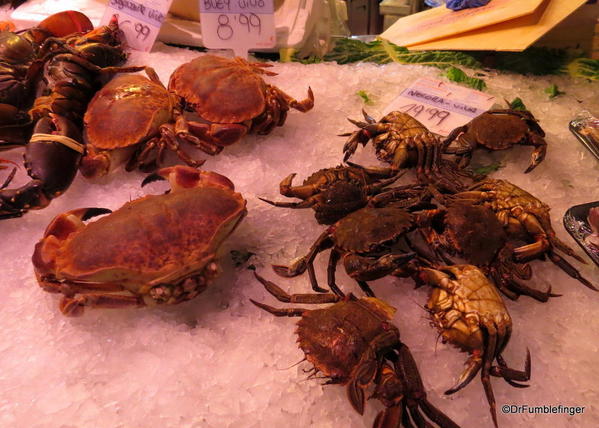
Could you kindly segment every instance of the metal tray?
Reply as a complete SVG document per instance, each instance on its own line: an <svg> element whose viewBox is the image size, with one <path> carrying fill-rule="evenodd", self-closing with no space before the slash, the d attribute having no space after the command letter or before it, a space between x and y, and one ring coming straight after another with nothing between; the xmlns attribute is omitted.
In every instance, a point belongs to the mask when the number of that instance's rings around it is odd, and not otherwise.
<svg viewBox="0 0 599 428"><path fill-rule="evenodd" d="M564 226L575 240L585 251L595 264L599 266L599 248L586 242L585 238L592 233L592 231L587 219L588 213L591 208L599 206L599 201L597 201L574 206L568 209L565 214L563 220Z"/></svg>
<svg viewBox="0 0 599 428"><path fill-rule="evenodd" d="M587 111L583 111L573 120L569 123L569 128L572 132L589 151L599 160L599 138L596 136L599 135L599 120Z"/></svg>

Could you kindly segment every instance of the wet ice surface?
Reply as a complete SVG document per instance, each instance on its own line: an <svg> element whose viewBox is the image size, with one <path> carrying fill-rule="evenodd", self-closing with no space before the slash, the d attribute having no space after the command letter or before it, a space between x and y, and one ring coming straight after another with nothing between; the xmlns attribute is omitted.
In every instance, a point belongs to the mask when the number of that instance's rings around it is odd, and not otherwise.
<svg viewBox="0 0 599 428"><path fill-rule="evenodd" d="M268 267L302 255L323 229L314 220L311 211L277 209L259 201L257 196L279 199L278 182L292 171L298 173L298 182L317 169L338 165L344 140L336 135L353 129L345 117L359 118L362 102L355 92L365 89L376 102L367 111L376 118L399 91L420 76L438 76L437 69L412 66L362 64L345 66L327 63L314 65L276 64L273 69L281 74L268 80L298 99L304 97L309 84L316 95L315 109L306 114L290 112L286 125L267 136L251 136L206 162L204 167L229 176L248 200L249 215L222 249L222 273L211 288L194 300L178 306L135 310L88 310L82 318L64 318L57 309L58 298L38 288L30 260L33 247L54 215L83 205L118 209L125 201L165 189L162 183L139 188L143 175L119 170L99 184L91 184L78 176L68 192L43 210L32 212L22 218L1 222L2 236L1 256L2 270L0 309L0 426L58 427L63 426L229 427L369 427L381 405L370 401L363 417L352 410L342 386L321 386L322 380L307 380L308 363L295 364L304 357L295 344L294 319L276 318L251 305L249 298L280 306L245 269L235 269L228 254L232 249L256 252L252 260L261 274L291 291L310 291L306 278L280 279ZM492 379L498 408L505 404L585 406L583 415L498 415L502 427L525 426L584 427L599 426L598 317L599 294L588 290L548 262L534 262L534 285L541 289L550 284L561 297L542 304L525 297L516 302L506 301L514 323L514 333L504 356L511 366L522 369L527 347L533 356L530 389L514 389L500 379ZM474 158L482 163L499 160L508 165L494 175L523 186L552 207L552 222L560 238L575 247L560 222L567 207L599 199L597 162L568 131L568 121L582 108L598 113L597 84L557 77L537 78L503 75L486 78L490 93L501 99L520 96L542 123L549 145L548 157L533 173L524 176L531 148L523 147L490 155L477 153ZM459 375L466 355L438 341L422 307L427 300L427 289L414 290L410 281L388 278L372 284L376 294L398 308L395 321L419 366L430 400L463 427L493 426L478 376L467 388L448 398L443 393ZM174 68L199 53L158 45L149 57L139 56L130 63L146 62L156 68L165 83ZM567 94L549 101L543 89L554 82ZM317 276L325 283L327 253L316 259ZM578 265L584 275L599 283L598 268ZM368 149L359 151L354 160L375 163ZM348 290L356 289L339 267L339 283ZM20 162L19 150L1 155Z"/></svg>

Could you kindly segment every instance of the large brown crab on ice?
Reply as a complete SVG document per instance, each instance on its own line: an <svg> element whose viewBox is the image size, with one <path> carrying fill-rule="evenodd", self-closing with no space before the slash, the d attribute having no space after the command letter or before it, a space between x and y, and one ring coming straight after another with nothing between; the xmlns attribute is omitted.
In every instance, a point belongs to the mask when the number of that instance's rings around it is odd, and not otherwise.
<svg viewBox="0 0 599 428"><path fill-rule="evenodd" d="M267 135L276 126L282 126L285 122L288 110L292 108L305 113L313 108L314 100L312 90L308 87L308 97L301 101L297 101L277 87L263 81L262 75L272 76L277 74L264 69L273 66L265 63L253 63L240 58L229 59L213 55L203 55L178 67L171 76L168 88L183 99L187 107L194 111L208 123L189 122L193 135L199 136L207 144L211 146L214 154L220 152L223 147L238 142L248 131Z"/></svg>
<svg viewBox="0 0 599 428"><path fill-rule="evenodd" d="M207 287L218 272L216 252L221 245L246 215L246 200L238 193L234 192L234 185L228 178L213 172L199 171L186 165L160 169L155 177L169 178L171 191L161 195L150 195L129 202L119 209L96 221L85 224L85 219L111 211L99 208L80 208L58 215L50 224L35 248L33 263L39 284L45 291L64 294L59 308L66 315L81 315L86 306L110 308L164 304L176 304L193 298Z"/></svg>

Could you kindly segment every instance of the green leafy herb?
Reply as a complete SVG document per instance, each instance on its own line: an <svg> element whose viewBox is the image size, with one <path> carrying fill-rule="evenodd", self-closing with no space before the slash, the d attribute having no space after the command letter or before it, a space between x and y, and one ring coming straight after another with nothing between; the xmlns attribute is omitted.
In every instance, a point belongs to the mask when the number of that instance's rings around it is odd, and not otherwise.
<svg viewBox="0 0 599 428"><path fill-rule="evenodd" d="M239 267L241 266L249 260L255 253L245 250L231 250L230 252L232 260L233 260L235 267Z"/></svg>
<svg viewBox="0 0 599 428"><path fill-rule="evenodd" d="M357 95L363 99L364 104L369 105L373 105L374 103L367 92L363 90L360 90L356 92L356 96Z"/></svg>
<svg viewBox="0 0 599 428"><path fill-rule="evenodd" d="M479 55L484 55L484 57L480 58L483 64L502 71L508 71L521 74L546 75L560 74L564 72L564 68L571 59L571 55L565 49L560 49L541 47L532 47L520 52L485 52Z"/></svg>
<svg viewBox="0 0 599 428"><path fill-rule="evenodd" d="M518 97L508 103L510 109L515 110L523 111L527 111L527 109L521 98Z"/></svg>
<svg viewBox="0 0 599 428"><path fill-rule="evenodd" d="M506 166L504 164L500 162L495 162L490 164L481 166L477 168L473 169L473 172L478 175L487 175L500 169Z"/></svg>
<svg viewBox="0 0 599 428"><path fill-rule="evenodd" d="M385 40L378 40L366 43L355 39L342 39L337 41L333 50L323 58L327 61L335 61L340 64L344 64L362 61L383 64L394 62L409 64L416 64L432 66L444 69L452 65L460 65L472 68L480 68L480 64L473 56L461 52L449 51L408 51L407 48L398 46Z"/></svg>
<svg viewBox="0 0 599 428"><path fill-rule="evenodd" d="M560 95L565 94L565 92L560 91L557 86L556 84L553 84L547 88L545 88L544 92L548 94L550 99L552 99Z"/></svg>
<svg viewBox="0 0 599 428"><path fill-rule="evenodd" d="M484 80L468 76L465 72L458 68L452 66L447 69L445 76L450 80L457 83L462 83L468 86L477 90L483 90L486 88L486 84Z"/></svg>
<svg viewBox="0 0 599 428"><path fill-rule="evenodd" d="M573 61L567 66L568 73L572 76L577 77L581 77L593 80L599 80L599 60L586 58L578 58Z"/></svg>
<svg viewBox="0 0 599 428"><path fill-rule="evenodd" d="M293 56L292 59L293 62L299 62L303 64L311 64L320 63L324 61L324 59L313 55L306 58L300 58L296 56Z"/></svg>

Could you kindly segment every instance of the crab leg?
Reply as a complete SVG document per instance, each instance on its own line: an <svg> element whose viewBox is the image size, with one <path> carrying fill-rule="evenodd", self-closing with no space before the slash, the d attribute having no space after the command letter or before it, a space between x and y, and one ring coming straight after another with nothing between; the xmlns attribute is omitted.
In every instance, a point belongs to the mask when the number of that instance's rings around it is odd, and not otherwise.
<svg viewBox="0 0 599 428"><path fill-rule="evenodd" d="M531 145L535 147L534 151L531 154L531 158L528 168L523 172L528 173L530 172L543 161L546 155L547 148L547 144L545 140L540 136L534 132L528 131L526 141L524 144Z"/></svg>
<svg viewBox="0 0 599 428"><path fill-rule="evenodd" d="M312 196L316 193L318 189L316 184L311 184L299 186L292 186L292 182L294 178L297 174L293 173L286 177L280 182L279 187L279 191L281 195L288 197L293 197L302 199L306 199Z"/></svg>
<svg viewBox="0 0 599 428"><path fill-rule="evenodd" d="M59 306L62 313L67 316L79 316L83 314L84 308L86 306L94 308L119 308L135 306L135 307L146 306L142 298L137 296L131 296L108 294L99 294L91 293L89 294L84 294L73 297L64 297Z"/></svg>
<svg viewBox="0 0 599 428"><path fill-rule="evenodd" d="M251 302L256 306L270 313L275 316L280 317L286 316L289 317L301 317L306 313L310 311L310 310L302 308L276 308L250 299Z"/></svg>
<svg viewBox="0 0 599 428"><path fill-rule="evenodd" d="M336 294L343 297L344 294L339 288L336 284L335 276L336 272L337 264L339 260L340 256L339 252L333 248L331 251L327 268L327 272L328 284L331 290Z"/></svg>
<svg viewBox="0 0 599 428"><path fill-rule="evenodd" d="M571 277L577 280L590 289L595 291L599 291L599 289L595 286L588 280L582 276L578 270L568 262L553 251L551 249L548 253L550 260L560 268L567 274Z"/></svg>
<svg viewBox="0 0 599 428"><path fill-rule="evenodd" d="M309 86L308 91L308 97L301 101L298 101L280 89L271 85L267 85L268 87L273 89L277 95L288 107L292 108L301 112L306 112L312 109L314 105L314 96L313 92Z"/></svg>
<svg viewBox="0 0 599 428"><path fill-rule="evenodd" d="M267 280L254 272L254 275L259 282L262 283L266 290L278 300L285 303L305 303L310 304L333 303L340 301L343 296L331 293L321 294L323 293L316 294L312 293L308 294L293 294L291 295L287 293L274 283Z"/></svg>
<svg viewBox="0 0 599 428"><path fill-rule="evenodd" d="M272 266L274 271L279 275L285 277L294 277L303 274L308 266L312 264L317 254L333 246L333 243L329 236L329 232L325 230L319 237L309 250L308 254L294 262L291 266L277 265Z"/></svg>

